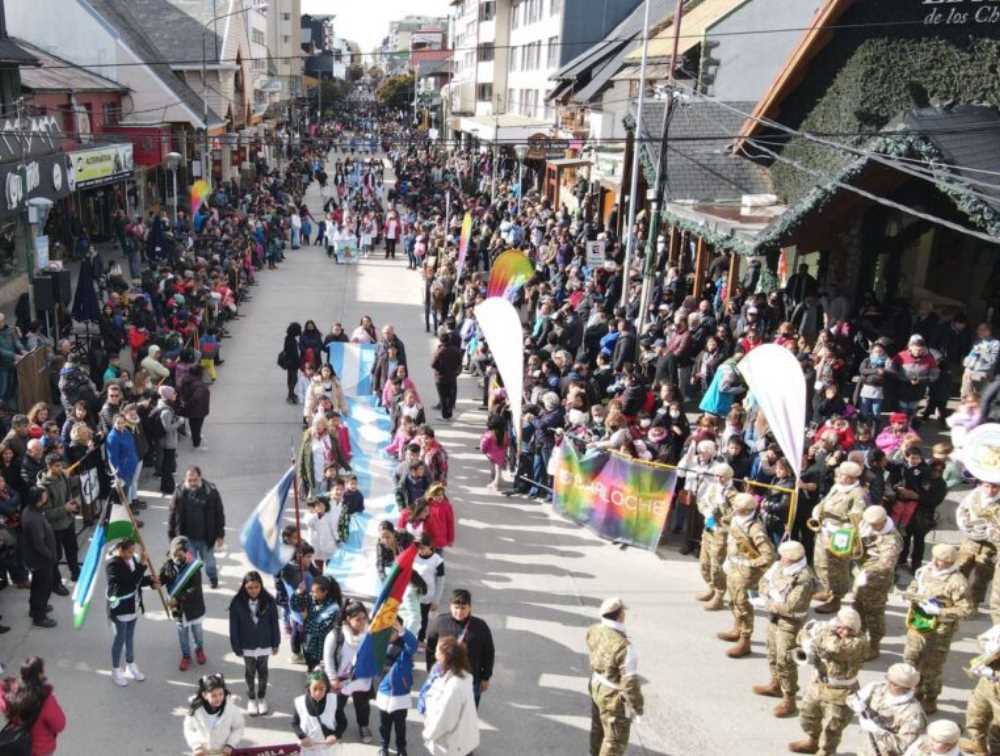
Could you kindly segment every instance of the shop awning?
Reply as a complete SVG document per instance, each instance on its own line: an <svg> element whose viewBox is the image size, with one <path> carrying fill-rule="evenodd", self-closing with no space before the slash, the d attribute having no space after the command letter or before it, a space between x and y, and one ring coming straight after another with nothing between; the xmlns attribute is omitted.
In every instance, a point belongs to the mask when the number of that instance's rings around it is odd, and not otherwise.
<svg viewBox="0 0 1000 756"><path fill-rule="evenodd" d="M486 142L498 141L502 143L523 141L541 132L548 133L553 130L552 122L515 114L504 114L498 116L462 117L460 123L460 131L476 135L479 140Z"/></svg>
<svg viewBox="0 0 1000 756"><path fill-rule="evenodd" d="M702 0L704 1L682 17L678 52L679 56L685 54L703 41L706 30L720 19L745 3L748 0ZM649 40L648 54L649 58L671 57L675 33L672 22ZM641 61L643 46L641 42L626 55L626 63L637 63Z"/></svg>

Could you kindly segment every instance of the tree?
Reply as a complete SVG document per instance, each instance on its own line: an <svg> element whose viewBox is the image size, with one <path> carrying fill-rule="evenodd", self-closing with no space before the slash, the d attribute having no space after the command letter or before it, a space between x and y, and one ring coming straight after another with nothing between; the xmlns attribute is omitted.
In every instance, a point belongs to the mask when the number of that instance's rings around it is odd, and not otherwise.
<svg viewBox="0 0 1000 756"><path fill-rule="evenodd" d="M380 104L386 107L398 109L404 109L412 103L414 90L414 79L412 75L399 75L383 80L376 90L376 97Z"/></svg>
<svg viewBox="0 0 1000 756"><path fill-rule="evenodd" d="M355 82L363 76L365 72L363 67L359 64L352 64L347 68L346 77L349 82Z"/></svg>
<svg viewBox="0 0 1000 756"><path fill-rule="evenodd" d="M382 80L384 73L382 69L377 66L371 66L367 72L368 76L375 80Z"/></svg>

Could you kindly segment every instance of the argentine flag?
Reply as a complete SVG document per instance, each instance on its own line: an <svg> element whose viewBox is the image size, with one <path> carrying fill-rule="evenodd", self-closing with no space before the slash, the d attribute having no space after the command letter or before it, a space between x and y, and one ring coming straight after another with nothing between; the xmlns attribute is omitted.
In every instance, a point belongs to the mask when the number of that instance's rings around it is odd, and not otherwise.
<svg viewBox="0 0 1000 756"><path fill-rule="evenodd" d="M373 390L372 372L375 360L376 344L359 344L344 342L331 342L328 346L329 362L341 383L345 395L352 396L364 396L372 394Z"/></svg>
<svg viewBox="0 0 1000 756"><path fill-rule="evenodd" d="M241 542L248 559L255 568L265 574L277 575L293 553L291 547L283 545L281 539L284 511L287 499L295 480L295 468L290 467L275 486L269 491L255 509L241 531Z"/></svg>

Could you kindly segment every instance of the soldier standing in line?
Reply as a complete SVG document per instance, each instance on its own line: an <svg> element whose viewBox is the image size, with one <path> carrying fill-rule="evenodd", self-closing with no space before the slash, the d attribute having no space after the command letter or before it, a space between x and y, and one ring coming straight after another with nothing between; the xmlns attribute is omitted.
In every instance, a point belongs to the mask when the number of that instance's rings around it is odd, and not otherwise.
<svg viewBox="0 0 1000 756"><path fill-rule="evenodd" d="M859 537L856 528L867 503L867 494L859 482L864 469L856 462L843 462L836 468L835 483L824 499L813 510L811 519L818 523L819 531L814 551L814 568L823 590L813 598L823 604L816 608L817 613L832 614L839 610L843 596L850 590L851 564L851 546L840 543L838 539L850 529L854 529L853 538Z"/></svg>
<svg viewBox="0 0 1000 756"><path fill-rule="evenodd" d="M860 535L864 551L854 583L854 606L862 619L862 633L867 635L870 649L865 661L879 657L881 640L885 635L885 612L889 593L894 586L895 567L903 548L903 540L892 520L882 506L875 505L865 509L860 529Z"/></svg>
<svg viewBox="0 0 1000 756"><path fill-rule="evenodd" d="M870 683L848 698L848 706L858 715L859 725L864 734L859 756L901 756L925 729L926 719L920 703L915 700L915 690L920 678L919 672L908 663L896 663L888 669L885 680Z"/></svg>
<svg viewBox="0 0 1000 756"><path fill-rule="evenodd" d="M807 625L799 634L799 645L805 652L815 671L802 703L800 721L807 738L788 744L789 750L795 753L816 754L823 756L834 756L844 730L853 715L847 704L848 695L858 690L857 678L867 652L867 642L861 635L861 618L854 609L846 607L839 611L835 618L825 622Z"/></svg>
<svg viewBox="0 0 1000 756"><path fill-rule="evenodd" d="M733 497L733 515L728 532L724 567L727 589L734 618L733 630L718 633L717 637L721 640L737 643L725 652L731 658L739 658L749 655L754 623L754 611L750 601L749 592L755 589L764 571L774 560L774 547L756 510L756 501L751 494L741 493Z"/></svg>
<svg viewBox="0 0 1000 756"><path fill-rule="evenodd" d="M978 639L984 652L972 662L969 672L972 677L979 679L969 698L966 711L966 729L968 737L960 742L960 752L976 756L984 756L989 753L989 739L994 723L1000 719L996 714L1000 711L1000 626L994 625L990 630L980 635Z"/></svg>
<svg viewBox="0 0 1000 756"><path fill-rule="evenodd" d="M798 669L793 655L798 634L804 624L817 583L814 573L807 563L804 546L795 541L786 541L778 547L779 562L772 565L762 577L759 585L760 599L770 616L767 631L767 655L771 678L769 684L753 686L754 694L784 699L773 710L774 717L782 718L796 714L796 695L798 691Z"/></svg>
<svg viewBox="0 0 1000 756"><path fill-rule="evenodd" d="M907 749L904 756L959 756L961 748L960 743L961 730L957 724L949 720L942 719L932 722L927 728L926 734L920 737Z"/></svg>
<svg viewBox="0 0 1000 756"><path fill-rule="evenodd" d="M592 671L589 690L592 699L590 746L591 756L622 756L627 752L632 718L642 716L644 703L637 668L637 654L627 636L624 623L626 607L620 598L608 598L600 606L601 622L589 628L586 639Z"/></svg>
<svg viewBox="0 0 1000 756"><path fill-rule="evenodd" d="M932 562L918 569L905 595L911 604L906 619L907 630L903 659L920 671L921 679L916 698L923 704L925 712L929 715L938 711L936 702L942 688L942 671L953 639L961 620L970 617L974 611L966 580L957 566L958 548L948 544L936 544L932 551Z"/></svg>
<svg viewBox="0 0 1000 756"><path fill-rule="evenodd" d="M718 463L711 468L714 479L697 501L697 506L705 521L699 554L701 574L708 588L706 592L697 596L697 600L706 602L704 608L707 612L723 608L726 585L726 578L722 568L726 555L727 529L732 517L732 500L737 492L733 485L734 471L727 463Z"/></svg>
<svg viewBox="0 0 1000 756"><path fill-rule="evenodd" d="M986 598L987 587L993 577L997 559L997 542L1000 538L1000 484L984 482L964 497L956 511L956 522L964 537L959 549L959 568L969 581L970 591L974 605L978 607Z"/></svg>

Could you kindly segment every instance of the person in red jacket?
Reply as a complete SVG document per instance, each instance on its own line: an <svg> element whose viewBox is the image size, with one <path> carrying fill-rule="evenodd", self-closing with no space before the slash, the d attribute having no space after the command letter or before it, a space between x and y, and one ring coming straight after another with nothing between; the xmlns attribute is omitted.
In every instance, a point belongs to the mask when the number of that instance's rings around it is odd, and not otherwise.
<svg viewBox="0 0 1000 756"><path fill-rule="evenodd" d="M428 519L430 531L434 540L434 547L438 549L453 546L455 538L455 520L453 508L445 493L445 487L441 482L430 485L425 495L428 505L429 514Z"/></svg>
<svg viewBox="0 0 1000 756"><path fill-rule="evenodd" d="M49 756L56 752L58 735L65 729L66 723L65 715L44 675L44 661L38 657L28 657L20 669L20 681L9 678L3 682L0 697L0 709L7 719L20 726L30 724L31 744L31 756Z"/></svg>

